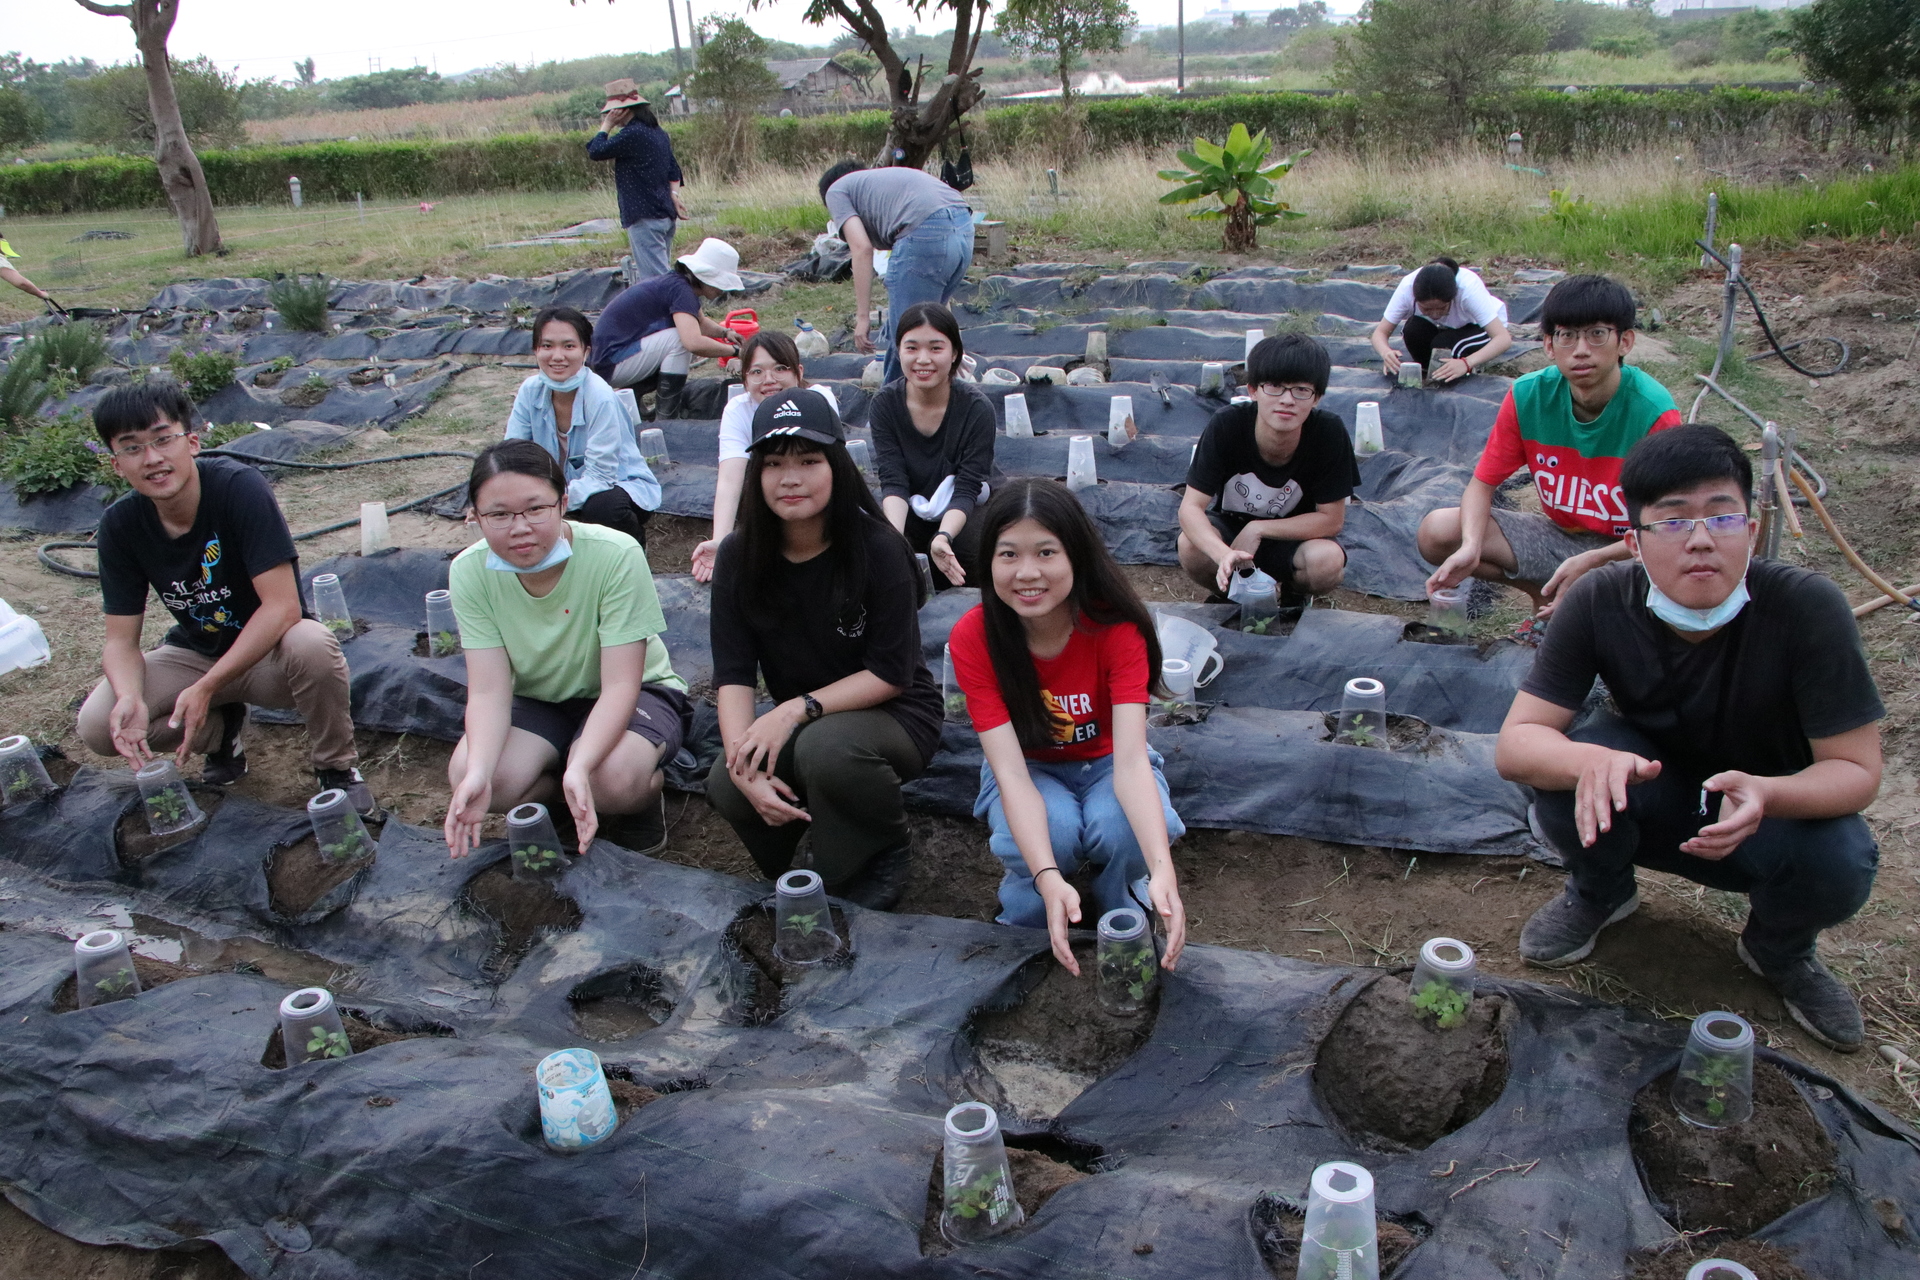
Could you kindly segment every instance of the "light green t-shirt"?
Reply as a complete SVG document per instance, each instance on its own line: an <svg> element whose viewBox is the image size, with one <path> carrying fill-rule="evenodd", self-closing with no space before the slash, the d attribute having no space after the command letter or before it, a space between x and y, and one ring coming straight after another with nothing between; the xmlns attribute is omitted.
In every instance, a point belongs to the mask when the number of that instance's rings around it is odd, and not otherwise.
<svg viewBox="0 0 1920 1280"><path fill-rule="evenodd" d="M629 535L597 525L570 522L573 552L552 592L539 599L528 594L517 574L488 569L484 539L459 554L450 568L450 587L464 649L505 648L513 669L515 694L549 703L600 695L601 685L600 649L647 640L643 682L686 690L686 682L674 672L662 635L667 628L644 551Z"/></svg>

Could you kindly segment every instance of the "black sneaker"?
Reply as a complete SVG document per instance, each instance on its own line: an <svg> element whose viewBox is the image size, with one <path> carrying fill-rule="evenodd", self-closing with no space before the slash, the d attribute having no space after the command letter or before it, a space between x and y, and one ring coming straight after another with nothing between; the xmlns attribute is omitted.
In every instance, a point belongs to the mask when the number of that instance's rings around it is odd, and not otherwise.
<svg viewBox="0 0 1920 1280"><path fill-rule="evenodd" d="M659 853L668 843L668 834L664 791L646 808L634 814L607 814L602 816L601 836L611 842L648 856Z"/></svg>
<svg viewBox="0 0 1920 1280"><path fill-rule="evenodd" d="M357 768L350 767L341 769L321 769L314 771L321 790L338 789L345 791L354 809L364 821L378 821L386 816Z"/></svg>
<svg viewBox="0 0 1920 1280"><path fill-rule="evenodd" d="M1735 946L1742 962L1776 989L1792 1019L1812 1037L1828 1047L1842 1053L1859 1052L1864 1042L1863 1019L1856 999L1819 959L1813 955L1780 969L1765 970L1749 952L1742 937Z"/></svg>
<svg viewBox="0 0 1920 1280"><path fill-rule="evenodd" d="M246 704L234 703L216 709L222 720L222 733L216 748L205 757L200 781L205 785L226 786L236 783L247 775L248 767L241 735L247 712Z"/></svg>
<svg viewBox="0 0 1920 1280"><path fill-rule="evenodd" d="M1562 894L1536 911L1522 929L1519 947L1524 962L1543 968L1562 968L1579 962L1592 952L1599 934L1604 928L1629 916L1638 908L1640 901L1637 891L1624 903L1611 910L1591 905L1577 893L1569 881Z"/></svg>
<svg viewBox="0 0 1920 1280"><path fill-rule="evenodd" d="M904 895L911 879L912 867L912 848L911 841L874 855L858 875L834 892L834 896L859 906L878 911L891 911Z"/></svg>

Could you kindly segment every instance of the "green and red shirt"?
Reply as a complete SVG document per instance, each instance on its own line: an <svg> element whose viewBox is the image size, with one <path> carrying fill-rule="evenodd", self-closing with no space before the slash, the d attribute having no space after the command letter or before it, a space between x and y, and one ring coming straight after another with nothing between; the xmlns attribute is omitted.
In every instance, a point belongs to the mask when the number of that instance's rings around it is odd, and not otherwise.
<svg viewBox="0 0 1920 1280"><path fill-rule="evenodd" d="M1618 483L1622 460L1630 448L1650 433L1681 425L1682 419L1669 392L1653 378L1634 366L1623 366L1619 388L1602 412L1589 423L1575 419L1570 387L1557 367L1551 366L1517 379L1501 407L1474 477L1496 487L1522 467L1530 468L1544 513L1563 529L1616 538L1624 536L1631 521Z"/></svg>

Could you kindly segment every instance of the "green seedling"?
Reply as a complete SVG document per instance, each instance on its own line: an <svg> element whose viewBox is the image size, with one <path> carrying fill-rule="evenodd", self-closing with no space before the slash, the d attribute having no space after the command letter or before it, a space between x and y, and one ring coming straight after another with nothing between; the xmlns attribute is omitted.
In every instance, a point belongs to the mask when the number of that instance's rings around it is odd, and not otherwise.
<svg viewBox="0 0 1920 1280"><path fill-rule="evenodd" d="M266 367L266 372L273 373L283 373L293 368L296 362L291 355L282 355L269 362Z"/></svg>
<svg viewBox="0 0 1920 1280"><path fill-rule="evenodd" d="M368 856L373 852L370 837L361 831L347 830L338 841L320 845L321 851L326 860L332 862L346 862Z"/></svg>
<svg viewBox="0 0 1920 1280"><path fill-rule="evenodd" d="M31 776L24 772L18 772L8 782L6 786L6 794L9 801L17 801L32 794L36 788L36 782Z"/></svg>
<svg viewBox="0 0 1920 1280"><path fill-rule="evenodd" d="M945 713L947 720L965 720L969 718L968 707L966 696L960 693L946 695L944 705Z"/></svg>
<svg viewBox="0 0 1920 1280"><path fill-rule="evenodd" d="M791 914L786 917L786 927L796 930L803 936L809 936L818 929L822 927L819 923L821 912L816 912L800 914Z"/></svg>
<svg viewBox="0 0 1920 1280"><path fill-rule="evenodd" d="M134 985L134 972L129 968L122 968L105 978L95 982L97 993L105 1000L116 1000L131 993Z"/></svg>
<svg viewBox="0 0 1920 1280"><path fill-rule="evenodd" d="M971 1219L987 1214L991 1221L996 1203L1005 1199L1001 1176L997 1170L990 1170L963 1187L950 1203L950 1211L955 1217Z"/></svg>
<svg viewBox="0 0 1920 1280"><path fill-rule="evenodd" d="M544 848L536 844L527 844L514 849L512 855L515 865L526 871L540 873L553 869L562 856L560 850Z"/></svg>
<svg viewBox="0 0 1920 1280"><path fill-rule="evenodd" d="M178 790L170 789L148 797L146 802L150 815L164 825L178 824L184 818L186 811L186 799Z"/></svg>
<svg viewBox="0 0 1920 1280"><path fill-rule="evenodd" d="M1103 968L1109 978L1124 983L1129 997L1136 1002L1145 999L1155 980L1157 963L1153 948L1147 945L1117 949L1110 954Z"/></svg>
<svg viewBox="0 0 1920 1280"><path fill-rule="evenodd" d="M448 656L460 650L460 640L457 631L441 631L434 634L432 645L433 656L440 657Z"/></svg>
<svg viewBox="0 0 1920 1280"><path fill-rule="evenodd" d="M319 1026L314 1026L304 1050L311 1057L321 1057L335 1059L350 1056L351 1048L348 1036L344 1031L330 1032Z"/></svg>
<svg viewBox="0 0 1920 1280"><path fill-rule="evenodd" d="M1349 1280L1352 1276L1361 1272L1361 1265L1367 1252L1365 1245L1345 1250L1331 1244L1322 1246L1328 1251L1319 1256L1318 1263L1311 1271L1304 1269L1299 1273L1299 1280Z"/></svg>
<svg viewBox="0 0 1920 1280"><path fill-rule="evenodd" d="M1705 1111L1710 1119L1719 1120L1726 1115L1729 1087L1735 1083L1740 1073L1740 1064L1731 1057L1710 1057L1702 1060L1694 1072L1684 1074L1684 1078L1701 1087L1706 1093Z"/></svg>
<svg viewBox="0 0 1920 1280"><path fill-rule="evenodd" d="M1431 1017L1439 1029L1452 1029L1465 1025L1470 999L1469 995L1439 980L1430 980L1413 996L1412 1003L1416 1009Z"/></svg>
<svg viewBox="0 0 1920 1280"><path fill-rule="evenodd" d="M1265 617L1245 623L1242 628L1243 632L1252 634L1267 635L1277 615L1270 615Z"/></svg>
<svg viewBox="0 0 1920 1280"><path fill-rule="evenodd" d="M1350 744L1366 747L1374 747L1379 745L1380 739L1367 721L1364 713L1356 713L1349 718L1342 735Z"/></svg>

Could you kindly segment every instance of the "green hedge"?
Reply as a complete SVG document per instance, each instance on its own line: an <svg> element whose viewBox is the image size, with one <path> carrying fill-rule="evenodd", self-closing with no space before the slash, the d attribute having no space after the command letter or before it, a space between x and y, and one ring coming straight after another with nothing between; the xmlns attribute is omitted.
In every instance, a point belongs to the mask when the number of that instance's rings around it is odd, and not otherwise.
<svg viewBox="0 0 1920 1280"><path fill-rule="evenodd" d="M1836 95L1721 88L1705 92L1594 90L1573 94L1535 89L1474 101L1461 124L1470 139L1494 150L1514 128L1523 132L1529 157L1548 159L1658 147L1699 138L1750 145L1911 145L1920 128L1920 98L1898 119L1862 125ZM318 201L350 200L357 190L370 198L411 198L497 191L579 190L608 182L609 170L585 158L586 134L538 134L453 142L340 142L202 152L200 158L217 205L268 204L286 200L288 176L299 175L306 198ZM1154 96L1089 102L1085 109L1087 132L1096 151L1130 146L1173 147L1200 135L1221 138L1235 121L1268 130L1276 149L1366 147L1396 140L1361 99L1343 95L1248 93L1194 98ZM164 206L154 164L145 158L104 157L86 160L0 167L0 204L18 214L48 214ZM805 169L845 155L871 157L883 144L889 115L883 110L841 115L762 120L759 153L774 164ZM1050 145L1057 134L1058 106L1031 103L990 108L968 128L975 159L1003 158ZM687 168L699 167L692 122L677 119L666 125Z"/></svg>

